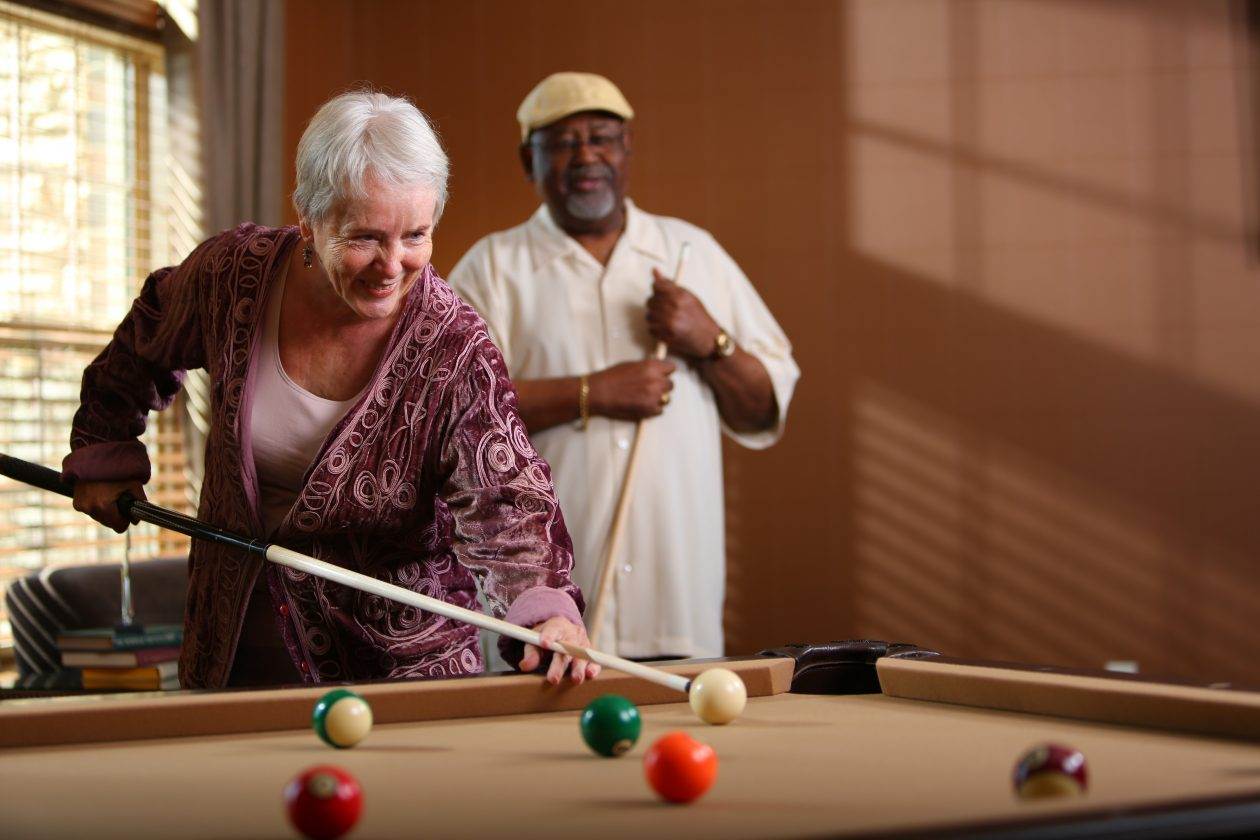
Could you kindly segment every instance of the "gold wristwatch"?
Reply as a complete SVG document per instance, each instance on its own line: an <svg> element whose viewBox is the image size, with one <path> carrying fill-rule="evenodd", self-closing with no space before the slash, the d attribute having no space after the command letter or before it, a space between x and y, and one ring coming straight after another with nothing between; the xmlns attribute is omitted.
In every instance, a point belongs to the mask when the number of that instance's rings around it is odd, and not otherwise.
<svg viewBox="0 0 1260 840"><path fill-rule="evenodd" d="M735 341L723 330L720 328L715 340L715 348L710 358L716 359L727 358L734 354L736 347Z"/></svg>

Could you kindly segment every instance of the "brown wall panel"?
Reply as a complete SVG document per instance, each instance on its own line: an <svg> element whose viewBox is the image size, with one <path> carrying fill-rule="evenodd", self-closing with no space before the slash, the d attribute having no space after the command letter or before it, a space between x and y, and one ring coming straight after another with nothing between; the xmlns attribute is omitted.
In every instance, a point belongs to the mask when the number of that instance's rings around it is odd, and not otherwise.
<svg viewBox="0 0 1260 840"><path fill-rule="evenodd" d="M1252 484L1260 473L1260 282L1253 231L1252 50L1237 8L1226 2L958 2L653 0L637 3L307 1L289 3L285 153L290 156L306 119L328 94L360 82L411 95L436 120L453 159L452 201L438 233L436 266L447 271L476 237L521 221L538 203L516 164L514 108L537 79L557 69L591 69L615 79L637 110L631 195L648 210L684 217L711 230L743 266L791 336L803 371L783 443L759 454L727 446L730 567L728 646L737 653L792 640L868 635L934 645L953 654L1083 665L1133 658L1148 672L1260 681L1255 614L1260 534Z"/></svg>

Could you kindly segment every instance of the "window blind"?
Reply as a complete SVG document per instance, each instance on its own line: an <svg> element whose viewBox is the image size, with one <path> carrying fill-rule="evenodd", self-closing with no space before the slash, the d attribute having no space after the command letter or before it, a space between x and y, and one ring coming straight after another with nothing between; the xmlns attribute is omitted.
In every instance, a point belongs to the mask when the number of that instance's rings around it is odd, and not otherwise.
<svg viewBox="0 0 1260 840"><path fill-rule="evenodd" d="M107 341L149 272L190 251L199 233L199 198L186 165L172 159L164 56L158 45L0 0L0 451L56 468L68 450L70 421L77 407L81 372ZM144 525L132 527L130 542L75 512L66 499L0 478L0 586L50 564L117 562L128 549L132 560L187 553L187 538ZM189 513L196 507L189 479L186 415L179 404L151 418L145 438L155 474L146 489L151 501ZM9 642L8 617L0 611L0 647ZM177 137L176 145L187 147L188 137Z"/></svg>

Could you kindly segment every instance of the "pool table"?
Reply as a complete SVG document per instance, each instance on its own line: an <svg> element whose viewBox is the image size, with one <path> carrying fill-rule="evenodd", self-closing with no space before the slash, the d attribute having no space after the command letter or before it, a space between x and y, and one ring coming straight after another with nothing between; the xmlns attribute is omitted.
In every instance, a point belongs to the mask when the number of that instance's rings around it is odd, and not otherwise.
<svg viewBox="0 0 1260 840"><path fill-rule="evenodd" d="M1007 664L958 662L921 652L900 656L875 642L829 677L796 648L783 655L720 661L742 674L751 697L742 717L726 727L706 726L668 689L610 672L588 685L551 687L534 675L494 675L450 680L361 684L357 689L371 702L378 722L363 744L340 752L323 745L309 729L310 708L325 689L310 687L0 701L0 835L6 837L263 838L296 836L283 814L281 791L287 780L309 766L331 762L355 774L364 788L364 814L349 838L474 837L722 838L896 836L1074 837L1117 836L1244 836L1260 827L1260 692L1165 684L1097 673L1067 673ZM702 799L684 806L661 803L643 780L642 756L653 740L672 730L684 730L715 747L720 763L716 784ZM1045 741L1069 743L1086 754L1092 783L1086 796L1023 802L1012 794L1011 768L1028 746ZM588 752L578 735L578 709L603 692L621 693L639 704L645 725L638 746L619 759ZM661 667L692 676L715 662L681 661ZM797 689L878 692L802 694Z"/></svg>

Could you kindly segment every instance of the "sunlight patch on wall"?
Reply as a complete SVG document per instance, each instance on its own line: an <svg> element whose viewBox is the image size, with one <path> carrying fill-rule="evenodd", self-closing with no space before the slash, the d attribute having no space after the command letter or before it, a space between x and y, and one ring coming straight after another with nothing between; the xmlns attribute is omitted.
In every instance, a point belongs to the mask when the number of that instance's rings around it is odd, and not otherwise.
<svg viewBox="0 0 1260 840"><path fill-rule="evenodd" d="M1238 361L1254 348L1253 332L1238 317L1259 307L1246 215L1248 156L1244 116L1247 49L1224 3L1174 4L1153 15L1138 4L962 2L887 3L869 0L845 4L840 20L846 49L843 137L849 245L862 254L921 279L1138 360L1151 362L1253 400L1260 400L1260 382Z"/></svg>

